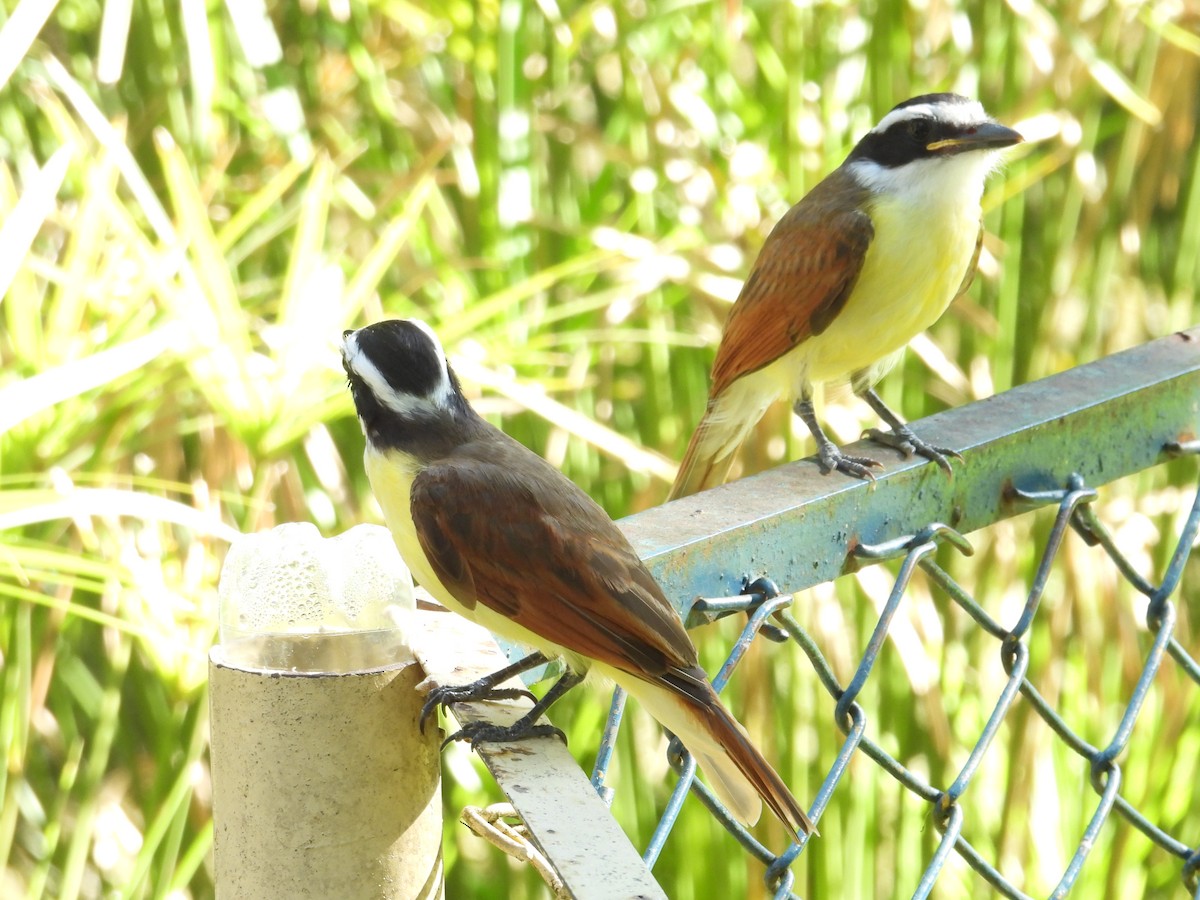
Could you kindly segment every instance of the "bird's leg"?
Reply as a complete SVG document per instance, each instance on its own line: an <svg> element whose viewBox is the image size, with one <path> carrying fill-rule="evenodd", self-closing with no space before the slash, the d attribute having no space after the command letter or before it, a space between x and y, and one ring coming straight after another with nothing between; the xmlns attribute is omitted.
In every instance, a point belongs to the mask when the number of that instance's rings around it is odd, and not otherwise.
<svg viewBox="0 0 1200 900"><path fill-rule="evenodd" d="M881 468L882 464L873 458L849 456L845 454L827 437L816 418L811 396L805 395L795 402L793 410L809 429L817 444L819 463L822 473L827 474L835 469L846 474L872 481L876 480L870 470L874 468Z"/></svg>
<svg viewBox="0 0 1200 900"><path fill-rule="evenodd" d="M535 724L536 720L561 696L583 680L583 676L568 669L542 698L524 715L508 727L480 721L468 723L444 740L442 747L454 741L463 740L474 746L483 742L515 741L532 737L557 736L567 743L565 732L550 723Z"/></svg>
<svg viewBox="0 0 1200 900"><path fill-rule="evenodd" d="M934 446L921 439L892 411L883 402L876 392L869 386L855 391L892 430L887 431L871 428L864 434L872 440L898 450L907 458L916 453L936 463L948 476L953 477L953 470L947 457L954 457L961 461L963 457L952 449Z"/></svg>
<svg viewBox="0 0 1200 900"><path fill-rule="evenodd" d="M430 691L422 707L419 720L420 729L423 734L427 721L438 706L447 707L452 703L490 700L513 699L524 696L536 702L537 698L527 690L511 688L501 689L496 686L519 674L548 662L547 658L541 651L532 653L512 664L466 685L449 685L439 686Z"/></svg>

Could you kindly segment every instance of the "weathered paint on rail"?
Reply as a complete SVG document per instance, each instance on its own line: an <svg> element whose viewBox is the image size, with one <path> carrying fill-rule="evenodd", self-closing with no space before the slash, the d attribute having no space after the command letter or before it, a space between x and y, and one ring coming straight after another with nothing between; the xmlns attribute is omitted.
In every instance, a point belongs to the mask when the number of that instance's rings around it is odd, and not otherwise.
<svg viewBox="0 0 1200 900"><path fill-rule="evenodd" d="M562 880L566 894L576 900L667 900L666 896L564 743L556 737L479 744L475 749L521 817L535 841ZM414 652L426 672L428 686L466 684L503 667L507 661L487 630L447 611L419 610L414 626ZM510 726L533 706L526 697L512 700L453 704L453 714L460 725L478 721Z"/></svg>
<svg viewBox="0 0 1200 900"><path fill-rule="evenodd" d="M1195 328L916 422L913 429L931 443L957 450L964 459L954 465L963 475L952 480L925 459L900 459L895 452L865 440L849 447L849 452L874 456L886 464L873 484L837 474L822 475L812 459L799 461L631 516L619 524L682 614L697 597L720 597L740 593L744 578L766 573L786 592L796 592L856 568L849 554L858 543L877 544L913 533L937 520L965 533L1025 510L1011 499L1011 488L1033 491L1061 488L1074 473L1096 487L1168 459L1167 444L1195 440L1200 433L1200 328Z"/></svg>

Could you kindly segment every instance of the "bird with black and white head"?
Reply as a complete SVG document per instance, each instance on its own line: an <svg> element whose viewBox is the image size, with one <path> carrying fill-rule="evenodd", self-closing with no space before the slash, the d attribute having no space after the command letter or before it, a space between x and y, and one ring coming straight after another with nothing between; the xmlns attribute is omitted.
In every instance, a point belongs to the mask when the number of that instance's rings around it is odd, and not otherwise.
<svg viewBox="0 0 1200 900"><path fill-rule="evenodd" d="M426 704L426 715L438 704L513 694L497 686L515 674L559 657L568 670L524 718L509 729L474 723L451 737L476 742L560 733L537 719L556 699L591 672L622 686L692 752L720 800L744 823L757 821L763 801L797 838L815 830L806 813L722 703L699 665L696 650L673 607L617 526L583 491L541 458L481 418L466 400L436 336L422 321L393 319L343 334L342 359L365 438L365 469L395 542L418 583L444 605L504 637L537 650L524 660L472 685L437 689Z"/></svg>
<svg viewBox="0 0 1200 900"><path fill-rule="evenodd" d="M771 231L726 321L714 363L708 406L689 444L669 498L675 499L724 483L738 449L769 406L778 399L788 399L815 439L821 468L870 479L878 460L845 455L826 435L816 417L813 401L815 384L846 382L885 421L889 431L870 430L870 437L910 455L917 452L952 473L947 457L957 453L922 441L877 395L872 387L897 360L910 340L935 322L972 281L983 240L981 202L986 176L1000 163L1002 151L1024 140L1020 133L991 119L978 102L950 92L917 96L896 106L857 143L844 162L784 215Z"/></svg>

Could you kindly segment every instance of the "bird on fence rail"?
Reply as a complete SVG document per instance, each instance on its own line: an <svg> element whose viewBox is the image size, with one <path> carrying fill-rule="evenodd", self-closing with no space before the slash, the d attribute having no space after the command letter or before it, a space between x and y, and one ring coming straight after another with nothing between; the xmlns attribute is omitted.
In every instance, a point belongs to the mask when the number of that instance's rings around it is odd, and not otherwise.
<svg viewBox="0 0 1200 900"><path fill-rule="evenodd" d="M820 468L872 480L878 460L846 455L828 438L815 417L813 384L845 381L887 424L891 431L869 430L867 435L910 456L916 452L953 474L947 457L959 454L922 441L877 395L872 387L897 360L910 340L933 323L973 280L982 241L981 201L985 178L998 164L1001 151L1024 140L1018 132L991 119L979 103L954 93L917 96L896 106L858 142L844 162L784 215L771 231L727 319L715 359L708 406L689 444L668 499L679 498L724 483L738 447L775 399L787 398L816 441Z"/></svg>
<svg viewBox="0 0 1200 900"><path fill-rule="evenodd" d="M583 491L540 457L481 418L469 404L434 332L419 320L389 320L343 334L343 364L366 441L365 469L400 553L420 584L444 605L502 636L539 651L471 685L436 687L422 711L422 726L438 705L526 693L497 687L509 678L557 656L568 670L533 708L510 728L471 722L447 739L474 743L562 733L552 725L535 723L548 706L591 671L622 686L691 751L719 798L739 820L753 825L764 802L796 837L816 831L805 812L720 700L707 678L681 620L618 527Z"/></svg>

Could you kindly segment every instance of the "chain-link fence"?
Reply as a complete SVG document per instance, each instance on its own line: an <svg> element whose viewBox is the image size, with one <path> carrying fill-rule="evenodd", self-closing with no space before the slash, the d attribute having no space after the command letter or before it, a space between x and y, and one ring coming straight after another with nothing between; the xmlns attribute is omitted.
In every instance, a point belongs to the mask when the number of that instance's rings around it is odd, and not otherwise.
<svg viewBox="0 0 1200 900"><path fill-rule="evenodd" d="M1142 574L1095 512L1097 486L1170 458L1200 455L1200 442L1194 439L1200 419L1200 360L1193 331L1016 391L1027 420L1015 422L994 408L983 412L995 434L980 439L949 490L957 497L987 497L968 510L955 502L922 496L941 489L937 480L912 483L890 498L864 488L856 510L860 523L870 519L872 505L904 510L907 517L889 513L878 521L913 523L940 506L971 528L1037 508L1057 508L1018 617L1001 622L937 561L934 551L945 543L969 554L972 546L959 531L935 519L873 544L860 539L870 527L850 527L833 536L847 547L846 560L836 559L838 571L850 571L869 563L899 558L898 573L857 668L847 684L840 683L815 641L789 611L792 595L781 593L770 577L746 576L735 596L695 600L689 616L692 624L739 611L748 614L747 622L714 683L721 689L756 635L799 644L832 700L834 718L845 739L810 808L817 818L843 784L853 753L862 753L925 803L941 838L918 883L900 887L916 897L928 897L952 854L957 854L1003 897L1024 898L1019 877L1008 876L963 836L964 812L969 812L980 767L1006 717L1024 702L1079 758L1080 797L1089 796L1090 819L1050 897L1065 897L1075 883L1099 834L1115 813L1179 861L1180 882L1193 897L1200 898L1200 834L1174 834L1122 795L1121 753L1126 749L1152 684L1164 666L1173 666L1200 688L1200 665L1177 638L1175 596L1200 528L1200 485L1158 582ZM918 569L994 640L1005 676L1003 687L957 775L949 783L933 784L891 755L871 733L869 720L858 700L872 673L895 616ZM1115 572L1148 600L1140 671L1103 746L1090 744L1028 679L1032 633L1050 577L1073 530L1079 539L1102 549ZM633 526L631 536L670 587L704 582L695 570L718 565L724 584L739 565L720 564L721 541L732 556L745 552L766 560L783 558L771 550L827 525L820 511L839 501L831 494L811 501L788 530L788 511L737 510L729 514L755 524L750 534L703 521L718 505L694 510L696 535L712 529L703 541L671 534L671 545L663 550L663 535L679 516ZM807 840L777 851L765 847L723 809L705 785L695 779L695 764L675 741L668 752L680 779L642 858L653 867L689 791L694 792L749 853L764 863L764 881L776 897L794 897L792 864L805 851ZM617 689L592 779L601 796L625 702ZM777 481L728 494L725 507L787 493ZM948 434L974 414L969 408L945 414ZM1118 460L1121 443L1144 445ZM840 511L827 521L852 521ZM767 564L765 576L792 577L774 572ZM1193 784L1175 786L1190 795ZM1080 386L1094 394L1081 400Z"/></svg>
<svg viewBox="0 0 1200 900"><path fill-rule="evenodd" d="M1200 530L1200 488L1161 581L1155 585L1137 572L1092 508L1098 493L1076 476L1060 490L1026 494L1014 490L1013 499L1024 505L1056 504L1058 510L1018 620L1008 624L999 622L934 560L932 553L943 540L969 553L970 543L950 527L935 522L912 536L873 546L859 545L854 552L861 560L903 559L896 580L856 672L847 685L840 684L812 637L786 611L792 600L765 577L748 584L743 595L716 601L698 600L693 612L704 617L738 611L749 613L748 621L714 684L721 689L751 643L772 616L784 626L783 640L793 640L802 648L835 704L835 719L845 738L836 759L813 802L812 813L819 815L841 783L852 753L862 751L902 785L930 805L932 817L942 838L912 896L928 897L950 853L957 853L1004 897L1021 898L1027 896L962 836L964 809L971 801L970 784L1004 719L1021 696L1071 750L1082 758L1081 777L1089 780L1097 798L1090 822L1051 897L1065 897L1075 882L1098 833L1115 810L1161 848L1180 859L1181 879L1193 896L1200 897L1200 850L1183 835L1170 834L1121 796L1122 771L1118 759L1127 744L1152 682L1168 658L1200 688L1200 666L1175 638L1176 612L1170 599L1179 587L1184 565ZM931 785L868 737L868 718L856 701L867 682L913 574L919 568L996 641L1007 682L957 777L948 786ZM1095 747L1078 734L1026 678L1030 655L1027 637L1038 613L1052 567L1071 528L1086 542L1102 547L1122 576L1149 600L1145 621L1151 638L1138 679L1106 746ZM673 742L670 757L681 778L645 853L646 864L653 865L675 821L686 793L691 789L752 855L765 863L765 879L778 897L792 897L793 876L789 867L803 851L807 840L774 854L732 818L695 776L695 763ZM617 690L592 781L601 790L624 704L624 694ZM1200 454L1200 441L1172 448L1175 453Z"/></svg>
<svg viewBox="0 0 1200 900"><path fill-rule="evenodd" d="M1195 471L1200 442L1200 329L1194 329L915 423L924 438L963 454L952 480L920 459L889 464L874 484L820 475L811 463L786 466L638 514L619 524L690 625L737 613L748 617L714 682L720 691L757 636L803 652L830 701L826 708L806 708L805 717L819 722L830 713L844 737L809 810L817 821L846 782L857 753L925 804L938 837L909 882L889 888L893 895L956 895L948 861L960 858L981 877L980 886L1009 898L1024 898L1028 875L978 838L974 845L964 835L964 822L997 818L999 798L990 782L1005 767L996 734L1009 722L1015 735L1029 732L1019 723L1033 715L1069 762L1047 801L1072 809L1083 828L1044 859L1068 860L1040 883L1059 879L1049 896L1064 897L1076 886L1097 840L1118 816L1178 863L1178 884L1200 900L1200 835L1177 832L1195 822L1194 758L1200 754L1200 722L1186 720L1187 709L1163 707L1162 686L1168 681L1192 697L1200 684L1192 616L1176 614L1180 600L1193 607L1200 585L1187 583L1186 566L1200 532L1200 486ZM980 724L958 731L954 746L940 754L943 773L960 751L966 758L950 776L926 776L902 753L888 752L888 730L867 720L864 687L887 679L879 651L902 628L904 603L915 602L912 580L919 568L935 592L949 599L978 645L993 642L1003 676L994 688L970 685ZM487 744L476 748L529 827L514 855L524 859L537 846L556 873L556 896L610 898L619 883L631 885L621 896L663 896L595 794L611 802L613 793L605 783L626 703L616 692L591 779L594 793L563 746L552 741L538 753L511 754ZM1082 661L1089 675L1119 665L1120 700L1083 683L1072 690L1038 691L1038 666L1062 663L1069 651L1055 641L1054 604L1042 602L1073 540L1092 546L1111 576L1145 598L1145 633L1125 634L1114 658ZM814 637L789 610L794 594L884 560L896 572L860 658L836 667L852 674L842 685ZM1036 509L1055 511L1050 528L1030 530L1033 557L1019 610L976 597L951 574L954 551L974 552L965 534ZM672 740L668 759L680 778L641 856L653 868L691 791L762 867L765 886L775 897L794 897L797 863L809 841L769 849L732 818L695 774L695 763ZM1167 492L1180 524L1148 554L1110 531L1095 508L1101 487L1166 463L1173 467ZM1122 755L1136 735L1156 735L1153 718L1170 714L1181 744L1194 744L1182 784L1169 783L1174 747L1164 747L1155 788L1144 777L1158 759L1122 769ZM1108 729L1075 721L1081 699L1104 710ZM577 779L569 828L563 828L565 783ZM603 879L580 865L606 853ZM1142 574L1150 557L1160 560L1158 577ZM968 868L955 864L953 878L971 877ZM1083 735L1103 731L1099 747ZM1143 708L1158 688L1158 707Z"/></svg>

